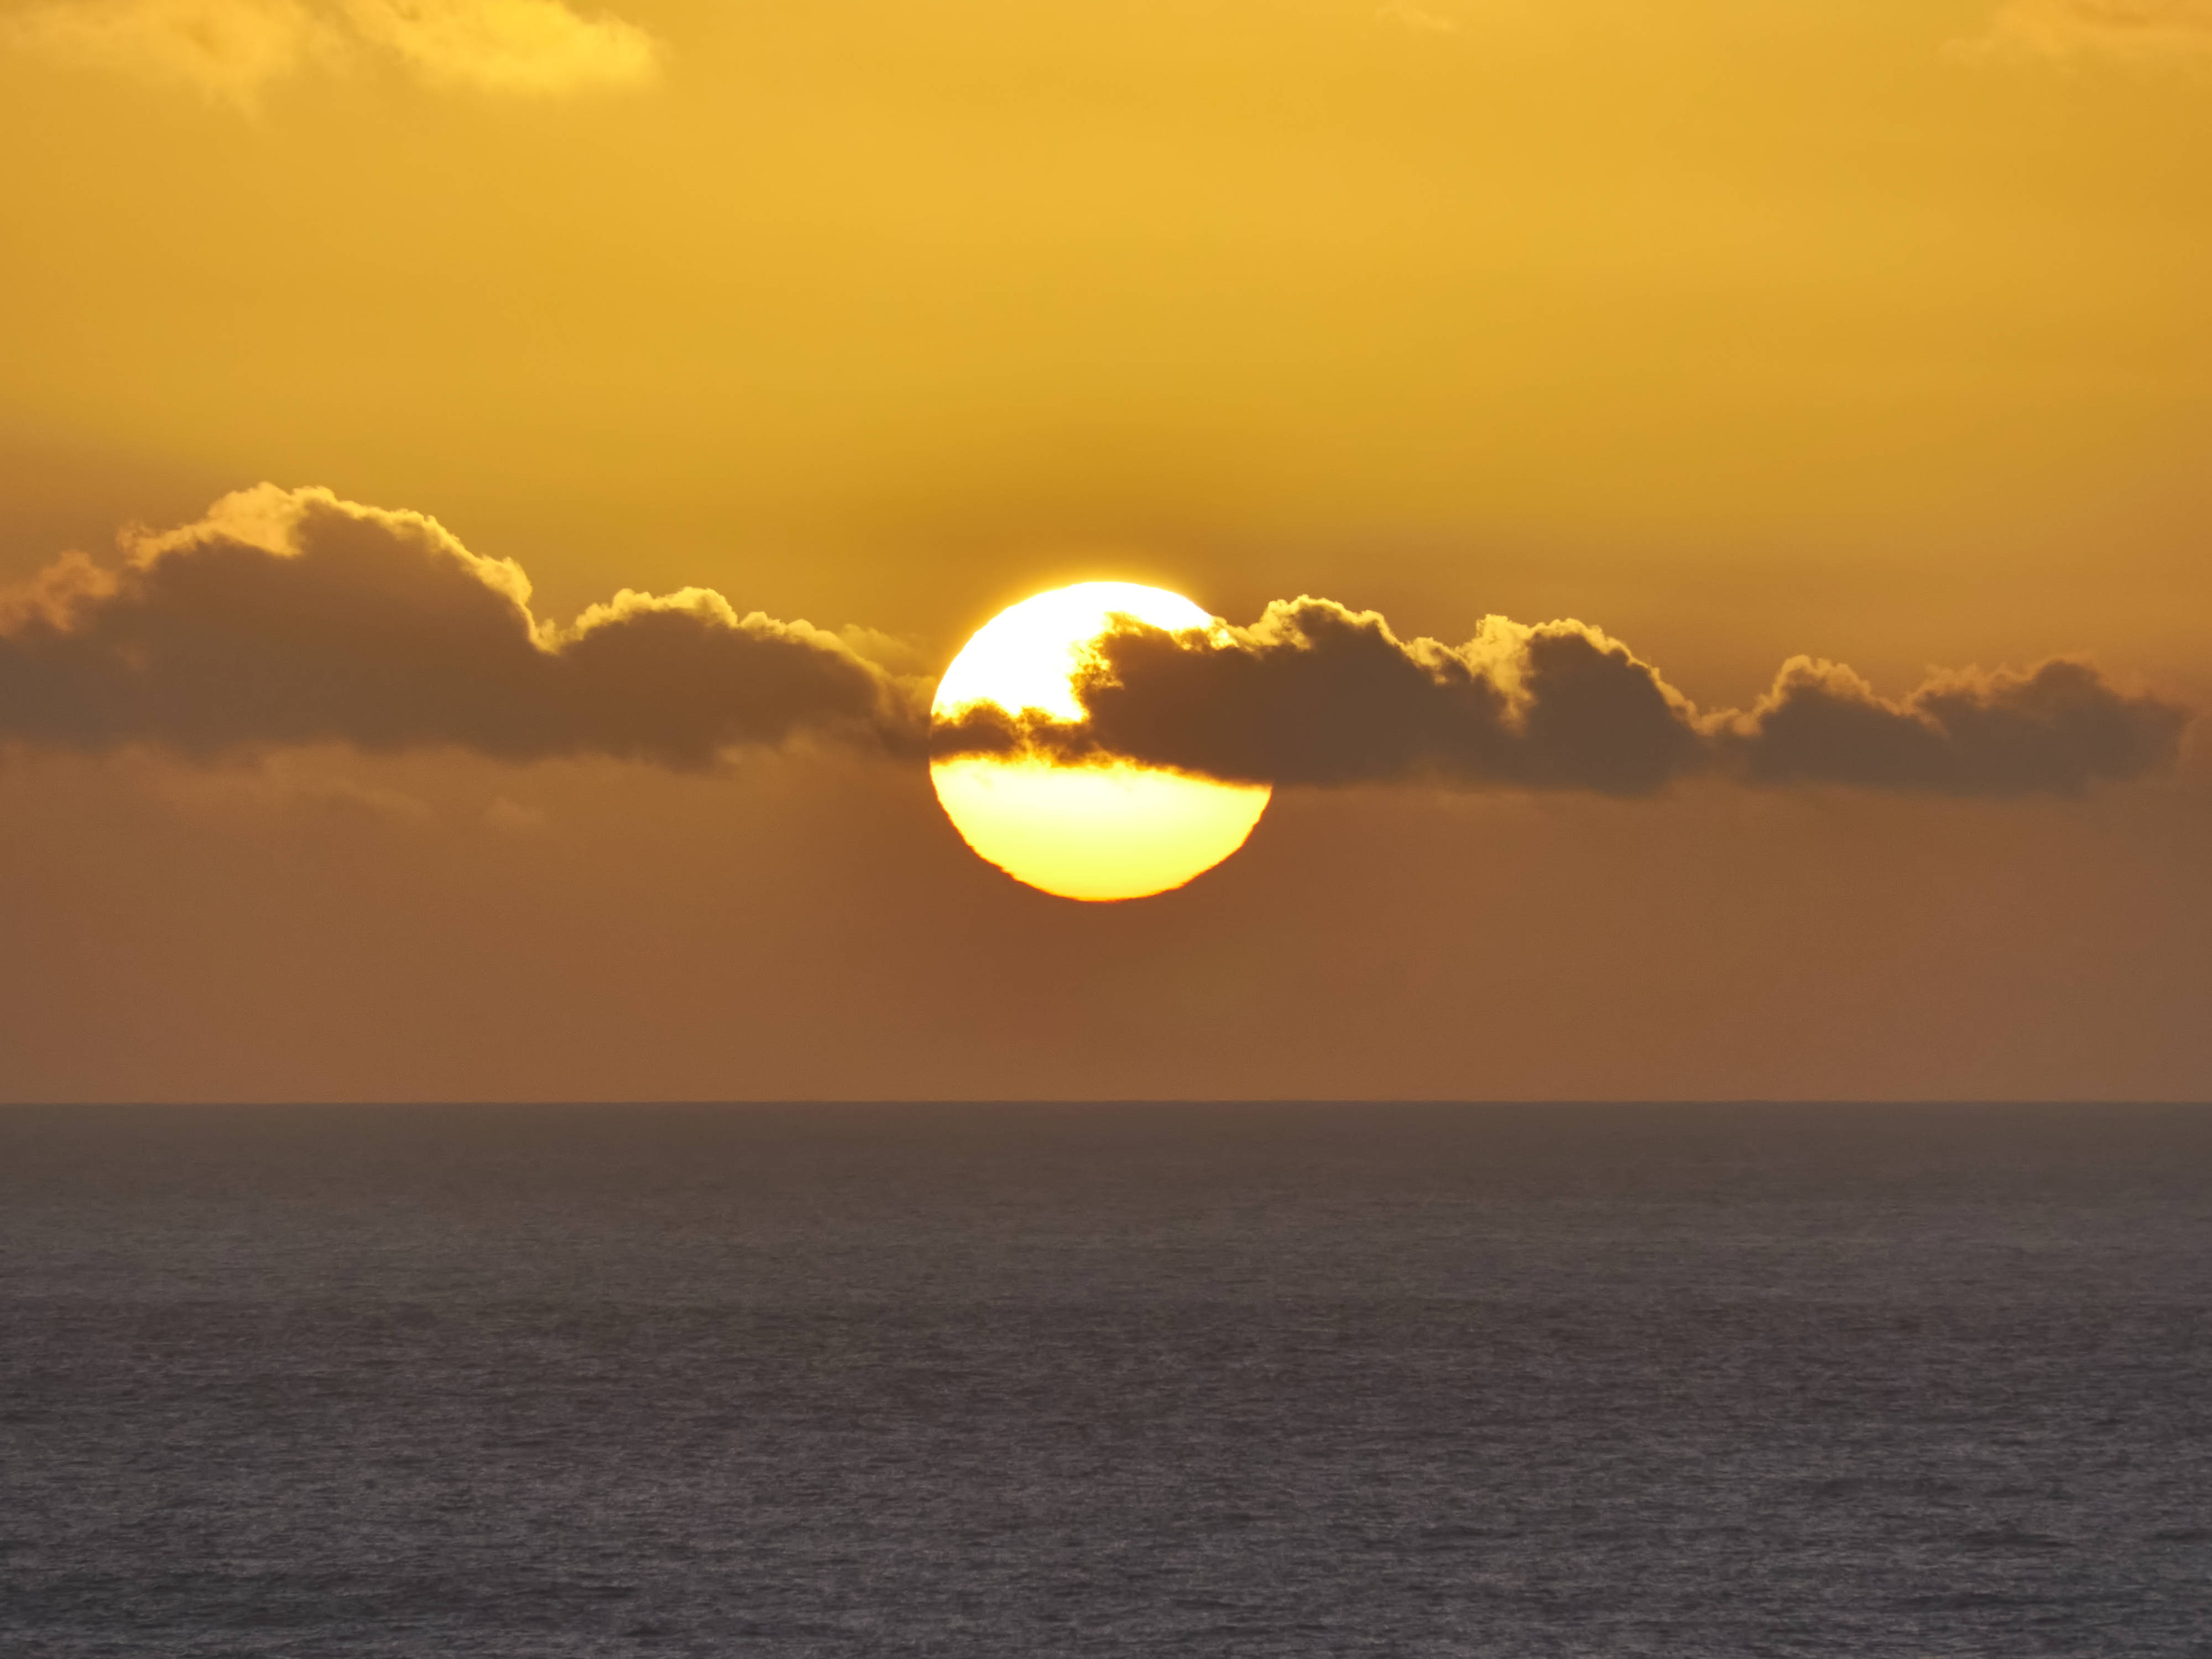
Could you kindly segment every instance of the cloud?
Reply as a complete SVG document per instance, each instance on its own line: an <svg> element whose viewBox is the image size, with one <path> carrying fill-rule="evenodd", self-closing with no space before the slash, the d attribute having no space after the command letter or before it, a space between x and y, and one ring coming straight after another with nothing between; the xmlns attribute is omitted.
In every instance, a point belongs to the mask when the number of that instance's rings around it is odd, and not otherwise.
<svg viewBox="0 0 2212 1659"><path fill-rule="evenodd" d="M1464 27L1458 20L1429 10L1407 0L1386 0L1378 9L1377 16L1393 21L1417 33L1460 33Z"/></svg>
<svg viewBox="0 0 2212 1659"><path fill-rule="evenodd" d="M447 745L511 761L590 753L698 769L739 744L776 744L805 732L884 753L920 753L913 689L826 630L738 612L718 593L697 587L660 597L625 591L563 629L532 616L528 579L514 562L476 556L430 517L344 502L325 489L285 490L267 484L224 498L199 522L165 534L130 533L124 568L106 570L78 554L52 564L30 587L0 602L0 742L94 752L143 744L198 757L335 740L378 752Z"/></svg>
<svg viewBox="0 0 2212 1659"><path fill-rule="evenodd" d="M1310 597L1271 604L1256 623L1173 633L1122 617L1086 651L1075 683L1084 720L977 704L929 726L909 645L893 636L740 614L717 592L621 592L564 626L534 617L522 568L474 554L431 518L265 484L223 498L201 520L169 532L126 532L119 568L70 554L0 601L0 744L96 754L140 746L205 759L334 742L381 753L448 746L509 762L588 754L696 769L737 748L811 738L896 758L1023 751L1077 765L1119 757L1231 781L1320 787L1419 782L1650 795L1696 774L1770 787L1831 785L1960 795L2070 794L2172 766L2188 712L2154 696L2116 687L2088 663L2056 659L2027 671L1942 672L1893 702L1842 665L1796 657L1750 709L1703 712L1624 644L1577 620L1529 626L1494 616L1464 645L1396 635L1382 616Z"/></svg>
<svg viewBox="0 0 2212 1659"><path fill-rule="evenodd" d="M1625 794L1649 793L1705 759L1689 704L1623 647L1577 622L1533 629L1493 617L1473 642L1455 648L1429 639L1399 640L1379 615L1304 597L1272 604L1255 626L1176 634L1128 620L1098 642L1076 687L1089 719L1071 726L977 706L933 734L936 753L1028 748L1074 760L1107 753L1234 781L1328 785L1422 779L1579 787Z"/></svg>
<svg viewBox="0 0 2212 1659"><path fill-rule="evenodd" d="M1799 656L1784 665L1771 692L1747 714L1729 717L1715 727L1718 746L1757 782L1832 782L1966 795L2078 794L2094 781L2132 779L2172 765L2187 719L2186 711L2148 696L2123 694L2085 662L2055 659L2026 672L1966 671L1935 676L1900 702L1881 699L1857 673L1840 665Z"/></svg>
<svg viewBox="0 0 2212 1659"><path fill-rule="evenodd" d="M64 61L127 73L149 81L185 85L216 100L249 106L266 85L295 74L314 58L331 56L344 44L325 18L295 0L61 0L30 8L6 23L4 37L12 44Z"/></svg>
<svg viewBox="0 0 2212 1659"><path fill-rule="evenodd" d="M501 94L545 94L641 86L656 73L659 51L650 35L618 18L584 16L559 0L47 0L21 13L4 30L14 43L58 58L193 88L211 98L250 109L269 86L317 64L336 66L364 56L384 56L430 84Z"/></svg>
<svg viewBox="0 0 2212 1659"><path fill-rule="evenodd" d="M2003 0L1984 35L1968 48L1977 52L2064 58L2087 55L2138 59L2185 58L2212 53L2212 0Z"/></svg>
<svg viewBox="0 0 2212 1659"><path fill-rule="evenodd" d="M642 30L617 18L581 16L558 0L341 0L341 9L360 39L390 52L427 82L495 93L548 94L639 85L651 79L657 68L656 45Z"/></svg>
<svg viewBox="0 0 2212 1659"><path fill-rule="evenodd" d="M163 772L158 779L159 793L178 805L200 812L261 815L281 814L299 817L361 821L414 830L432 824L438 816L428 802L404 792L370 786L344 776L296 772L277 758L265 765L215 773Z"/></svg>
<svg viewBox="0 0 2212 1659"><path fill-rule="evenodd" d="M490 801L483 816L486 826L501 834L512 836L535 836L544 834L551 825L550 816L542 808L514 801L501 795Z"/></svg>
<svg viewBox="0 0 2212 1659"><path fill-rule="evenodd" d="M2085 663L2051 661L2027 673L1939 675L1901 702L1885 702L1847 668L1796 658L1753 709L1705 714L1624 645L1577 621L1532 628L1495 617L1465 646L1397 638L1380 616L1304 597L1272 605L1255 626L1172 633L1124 618L1091 650L1076 684L1087 719L1077 724L976 704L936 725L931 741L935 754L1032 752L1073 764L1113 756L1234 781L1322 786L1409 781L1584 789L1622 796L1649 795L1690 773L1713 772L1760 784L1824 783L1959 794L2076 793L2094 780L2133 778L2173 764L2186 713L2149 696L2122 694Z"/></svg>

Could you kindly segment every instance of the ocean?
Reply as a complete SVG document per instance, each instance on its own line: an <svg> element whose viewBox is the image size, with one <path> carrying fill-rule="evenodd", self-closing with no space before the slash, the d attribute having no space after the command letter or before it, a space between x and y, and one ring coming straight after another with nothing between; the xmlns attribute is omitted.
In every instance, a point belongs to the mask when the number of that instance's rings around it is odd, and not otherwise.
<svg viewBox="0 0 2212 1659"><path fill-rule="evenodd" d="M1422 1656L1913 1658L2212 1655L2212 1109L2110 1106L1163 1104L25 1108L0 1109L0 1653L11 1659L243 1656Z"/></svg>

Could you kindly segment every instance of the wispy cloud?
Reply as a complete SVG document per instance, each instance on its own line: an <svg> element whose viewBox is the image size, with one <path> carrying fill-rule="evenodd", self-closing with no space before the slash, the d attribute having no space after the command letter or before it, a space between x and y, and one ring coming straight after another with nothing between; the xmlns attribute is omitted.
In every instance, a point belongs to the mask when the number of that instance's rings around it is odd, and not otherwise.
<svg viewBox="0 0 2212 1659"><path fill-rule="evenodd" d="M1406 0L1386 0L1378 9L1378 16L1398 23L1418 33L1458 33L1463 32L1463 25L1459 20Z"/></svg>
<svg viewBox="0 0 2212 1659"><path fill-rule="evenodd" d="M2057 59L2094 57L2146 60L2212 57L2212 0L2002 0L1984 35L1966 45L1976 55L2023 55Z"/></svg>
<svg viewBox="0 0 2212 1659"><path fill-rule="evenodd" d="M650 79L656 69L656 45L642 30L617 18L583 16L558 0L342 0L342 10L358 37L393 54L426 81L500 93L556 94L589 88L635 86Z"/></svg>
<svg viewBox="0 0 2212 1659"><path fill-rule="evenodd" d="M638 87L653 78L659 48L644 31L616 17L584 15L560 0L41 0L0 25L8 41L56 59L123 72L148 81L191 87L210 98L250 110L269 87L313 66L339 67L362 59L383 58L431 85L499 94L541 95Z"/></svg>
<svg viewBox="0 0 2212 1659"><path fill-rule="evenodd" d="M215 100L251 107L265 87L297 72L314 58L336 56L345 45L327 18L295 0L58 0L33 7L5 21L5 38L13 45L61 61L123 72L149 82L188 86Z"/></svg>

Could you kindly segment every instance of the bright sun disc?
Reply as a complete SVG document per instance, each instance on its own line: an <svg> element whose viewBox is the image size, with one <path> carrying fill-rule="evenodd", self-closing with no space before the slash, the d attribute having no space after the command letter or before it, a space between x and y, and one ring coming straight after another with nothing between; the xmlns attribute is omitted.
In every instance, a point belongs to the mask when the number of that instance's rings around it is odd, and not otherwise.
<svg viewBox="0 0 2212 1659"><path fill-rule="evenodd" d="M1059 766L1043 759L966 756L933 762L931 776L942 806L973 851L1022 882L1056 896L1097 902L1141 897L1182 885L1229 856L1243 844L1268 804L1268 786L1231 784L1128 763ZM1085 717L1073 686L1083 647L1105 633L1115 613L1174 630L1212 627L1214 619L1190 601L1169 591L1126 583L1092 582L1042 593L1005 611L975 635L945 672L934 696L933 718L947 719L977 703L992 703L1013 714L1031 708L1067 722Z"/></svg>

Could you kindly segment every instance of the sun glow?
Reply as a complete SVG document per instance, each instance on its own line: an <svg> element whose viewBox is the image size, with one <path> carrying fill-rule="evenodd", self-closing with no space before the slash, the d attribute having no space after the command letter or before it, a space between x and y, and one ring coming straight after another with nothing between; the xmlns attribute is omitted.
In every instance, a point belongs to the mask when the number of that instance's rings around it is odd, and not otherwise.
<svg viewBox="0 0 2212 1659"><path fill-rule="evenodd" d="M1266 808L1272 791L1265 785L1237 785L1131 763L1057 764L1043 759L967 756L935 762L931 774L940 803L972 850L1020 881L1056 896L1093 902L1137 898L1181 886L1226 858L1242 845ZM1015 714L1034 708L1065 722L1085 718L1073 684L1085 647L1104 633L1116 613L1176 630L1218 625L1191 601L1165 590L1124 583L1093 582L1040 594L1001 613L973 636L939 682L932 715L941 720L985 702Z"/></svg>

